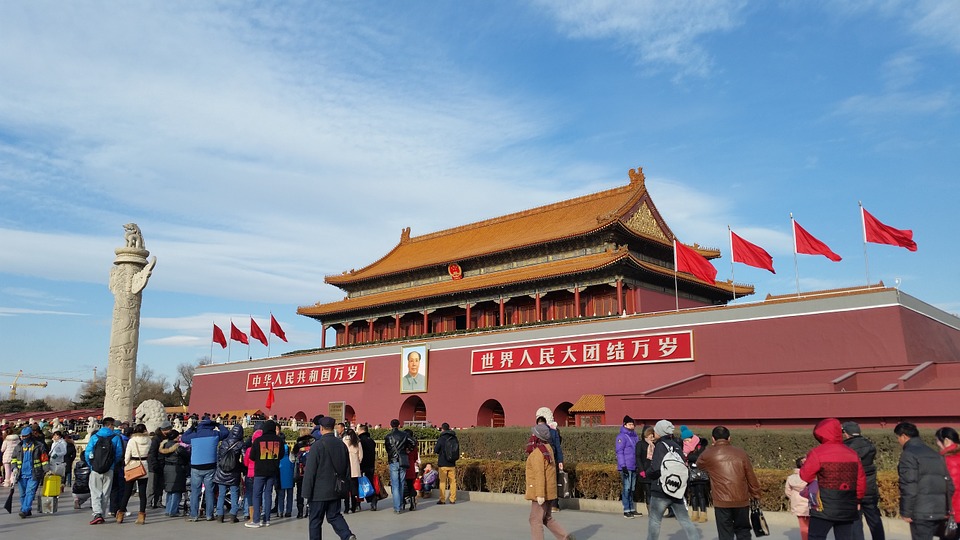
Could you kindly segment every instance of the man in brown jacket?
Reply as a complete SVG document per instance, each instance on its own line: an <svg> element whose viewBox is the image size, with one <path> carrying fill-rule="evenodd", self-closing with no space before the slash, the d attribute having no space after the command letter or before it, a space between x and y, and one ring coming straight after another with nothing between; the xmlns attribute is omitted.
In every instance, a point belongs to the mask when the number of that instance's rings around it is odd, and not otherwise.
<svg viewBox="0 0 960 540"><path fill-rule="evenodd" d="M529 518L532 540L544 540L543 528L545 527L552 533L557 540L576 540L573 534L568 534L565 530L552 516L552 501L557 499L557 483L553 452L550 446L551 435L547 424L538 424L533 429L526 447L527 456L525 473L526 483L525 499L531 501L531 510Z"/></svg>
<svg viewBox="0 0 960 540"><path fill-rule="evenodd" d="M750 501L760 499L761 490L749 457L744 450L729 444L730 432L725 426L716 426L712 432L713 444L703 452L697 461L697 467L707 472L710 479L719 540L751 540L750 507Z"/></svg>

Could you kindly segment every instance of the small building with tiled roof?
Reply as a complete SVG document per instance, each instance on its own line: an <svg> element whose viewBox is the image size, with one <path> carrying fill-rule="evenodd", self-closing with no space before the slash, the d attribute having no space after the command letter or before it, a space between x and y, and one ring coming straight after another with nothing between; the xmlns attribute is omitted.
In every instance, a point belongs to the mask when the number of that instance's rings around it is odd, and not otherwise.
<svg viewBox="0 0 960 540"><path fill-rule="evenodd" d="M326 277L325 281L344 290L348 295L342 300L298 308L298 313L321 321L325 337L327 328L336 329L336 346L378 342L426 335L565 320L660 311L673 306L688 307L716 305L753 293L753 287L725 282L707 283L689 274L674 272L673 233L659 214L646 188L644 176L640 168L629 171L630 182L625 186L413 238L408 227L402 231L400 242L386 255L364 268ZM720 252L693 245L706 258L719 257Z"/></svg>

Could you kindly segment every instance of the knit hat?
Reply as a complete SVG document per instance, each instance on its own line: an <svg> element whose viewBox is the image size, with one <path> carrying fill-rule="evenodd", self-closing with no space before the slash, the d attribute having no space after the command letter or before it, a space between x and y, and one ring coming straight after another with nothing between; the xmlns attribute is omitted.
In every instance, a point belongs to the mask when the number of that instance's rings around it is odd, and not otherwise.
<svg viewBox="0 0 960 540"><path fill-rule="evenodd" d="M681 439L685 439L692 438L694 435L692 431L685 425L682 425L680 428Z"/></svg>
<svg viewBox="0 0 960 540"><path fill-rule="evenodd" d="M861 434L861 429L859 424L853 421L847 421L842 423L842 431L848 435L852 436L856 436Z"/></svg>
<svg viewBox="0 0 960 540"><path fill-rule="evenodd" d="M547 425L543 424L538 424L532 428L531 433L541 440L545 442L550 442L550 431Z"/></svg>
<svg viewBox="0 0 960 540"><path fill-rule="evenodd" d="M669 421L664 419L659 421L655 424L654 429L655 434L661 436L661 437L665 436L672 435L675 429L673 424Z"/></svg>
<svg viewBox="0 0 960 540"><path fill-rule="evenodd" d="M625 415L623 418L622 424L625 425L629 423L635 423L634 419L629 416L630 415Z"/></svg>

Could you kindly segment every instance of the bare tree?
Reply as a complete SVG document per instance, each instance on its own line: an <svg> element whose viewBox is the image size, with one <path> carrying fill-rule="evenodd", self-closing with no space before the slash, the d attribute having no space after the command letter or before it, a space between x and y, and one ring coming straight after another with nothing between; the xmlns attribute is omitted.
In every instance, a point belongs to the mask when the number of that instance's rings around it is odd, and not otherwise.
<svg viewBox="0 0 960 540"><path fill-rule="evenodd" d="M178 378L174 385L173 395L180 402L175 405L188 405L190 400L194 375L197 367L211 364L212 360L208 355L200 358L194 363L182 363L177 366Z"/></svg>

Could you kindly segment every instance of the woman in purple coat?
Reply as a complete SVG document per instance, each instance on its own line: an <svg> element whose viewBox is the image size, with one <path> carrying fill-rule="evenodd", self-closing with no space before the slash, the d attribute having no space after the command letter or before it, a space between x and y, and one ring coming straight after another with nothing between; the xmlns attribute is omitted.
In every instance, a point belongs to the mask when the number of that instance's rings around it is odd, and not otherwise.
<svg viewBox="0 0 960 540"><path fill-rule="evenodd" d="M624 416L622 427L616 439L616 449L618 469L620 470L622 482L622 501L625 518L632 519L637 515L641 515L636 510L634 499L634 489L637 477L636 456L636 448L638 441L638 437L636 433L634 420L629 416Z"/></svg>

